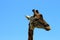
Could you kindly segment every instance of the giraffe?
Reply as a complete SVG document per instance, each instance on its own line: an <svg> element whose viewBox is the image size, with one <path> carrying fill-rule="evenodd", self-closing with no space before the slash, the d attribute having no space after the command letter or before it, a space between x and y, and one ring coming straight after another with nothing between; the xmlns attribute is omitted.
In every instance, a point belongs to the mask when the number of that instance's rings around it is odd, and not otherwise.
<svg viewBox="0 0 60 40"><path fill-rule="evenodd" d="M28 36L28 40L33 40L34 28L41 28L47 30L45 31L49 31L51 29L49 24L44 20L42 14L40 14L38 10L33 9L32 12L35 14L32 16L26 16L26 17L30 22L29 23Z"/></svg>

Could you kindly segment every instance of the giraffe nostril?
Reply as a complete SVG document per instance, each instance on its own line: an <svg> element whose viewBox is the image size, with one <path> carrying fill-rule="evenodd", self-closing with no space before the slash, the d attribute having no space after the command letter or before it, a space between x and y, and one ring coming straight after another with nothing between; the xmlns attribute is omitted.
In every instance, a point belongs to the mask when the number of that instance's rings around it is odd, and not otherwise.
<svg viewBox="0 0 60 40"><path fill-rule="evenodd" d="M49 26L49 24L46 25Z"/></svg>
<svg viewBox="0 0 60 40"><path fill-rule="evenodd" d="M48 24L47 24L43 26L45 26L46 27L50 25Z"/></svg>

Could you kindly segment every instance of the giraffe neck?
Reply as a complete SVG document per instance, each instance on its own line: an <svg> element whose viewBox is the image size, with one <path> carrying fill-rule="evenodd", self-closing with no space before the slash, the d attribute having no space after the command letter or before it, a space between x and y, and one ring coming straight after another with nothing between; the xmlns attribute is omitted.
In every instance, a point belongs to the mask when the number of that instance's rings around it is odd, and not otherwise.
<svg viewBox="0 0 60 40"><path fill-rule="evenodd" d="M29 26L28 38L28 40L33 40L33 30L29 29L31 28Z"/></svg>

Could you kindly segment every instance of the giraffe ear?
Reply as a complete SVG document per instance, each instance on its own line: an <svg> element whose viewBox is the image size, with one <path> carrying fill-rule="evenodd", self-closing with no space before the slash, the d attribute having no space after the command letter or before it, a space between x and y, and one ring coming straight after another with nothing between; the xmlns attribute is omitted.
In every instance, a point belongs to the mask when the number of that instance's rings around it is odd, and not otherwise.
<svg viewBox="0 0 60 40"><path fill-rule="evenodd" d="M26 16L27 19L30 20L30 16Z"/></svg>

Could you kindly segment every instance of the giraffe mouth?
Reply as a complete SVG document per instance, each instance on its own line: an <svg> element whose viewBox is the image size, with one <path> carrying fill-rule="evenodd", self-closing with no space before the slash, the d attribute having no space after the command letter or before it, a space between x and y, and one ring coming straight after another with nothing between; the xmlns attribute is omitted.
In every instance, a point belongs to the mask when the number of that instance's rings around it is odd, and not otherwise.
<svg viewBox="0 0 60 40"><path fill-rule="evenodd" d="M48 26L44 28L46 31L50 31L52 29Z"/></svg>

